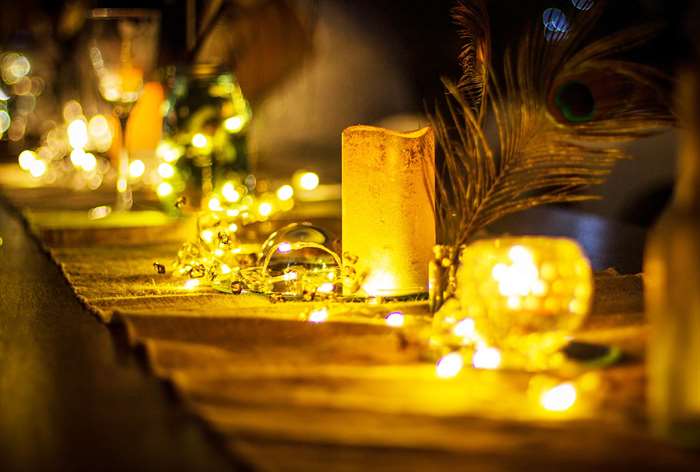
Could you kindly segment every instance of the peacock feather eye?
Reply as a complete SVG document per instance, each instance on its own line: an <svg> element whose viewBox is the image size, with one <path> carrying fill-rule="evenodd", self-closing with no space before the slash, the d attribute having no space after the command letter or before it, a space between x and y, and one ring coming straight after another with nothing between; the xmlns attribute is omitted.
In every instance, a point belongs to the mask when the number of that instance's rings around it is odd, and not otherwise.
<svg viewBox="0 0 700 472"><path fill-rule="evenodd" d="M589 87L582 82L574 81L570 81L560 86L557 91L555 97L555 103L557 108L565 119L572 123L580 123L589 121L593 119L595 112L595 99Z"/></svg>

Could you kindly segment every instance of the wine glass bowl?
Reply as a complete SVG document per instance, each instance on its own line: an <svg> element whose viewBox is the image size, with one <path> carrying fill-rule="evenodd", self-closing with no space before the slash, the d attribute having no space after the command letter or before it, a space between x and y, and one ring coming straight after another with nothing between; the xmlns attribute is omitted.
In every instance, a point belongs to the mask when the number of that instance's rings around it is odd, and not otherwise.
<svg viewBox="0 0 700 472"><path fill-rule="evenodd" d="M92 9L89 19L89 38L88 47L90 62L95 76L97 89L101 97L110 104L121 125L122 133L122 143L117 166L117 195L116 210L130 210L133 201L128 179L129 158L125 138L126 125L131 109L142 93L145 79L153 72L156 66L160 25L160 12L156 10L138 9L103 9Z"/></svg>

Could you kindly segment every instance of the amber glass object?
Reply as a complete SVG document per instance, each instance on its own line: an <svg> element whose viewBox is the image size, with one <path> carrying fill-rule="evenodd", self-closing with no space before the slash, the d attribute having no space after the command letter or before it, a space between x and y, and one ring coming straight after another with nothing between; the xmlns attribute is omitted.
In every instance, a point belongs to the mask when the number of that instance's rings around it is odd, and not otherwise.
<svg viewBox="0 0 700 472"><path fill-rule="evenodd" d="M648 344L647 364L648 372L648 403L652 426L658 434L690 447L700 447L700 76L697 70L682 76L680 91L683 125L675 191L672 203L659 220L648 239L644 261L645 307L651 326Z"/></svg>

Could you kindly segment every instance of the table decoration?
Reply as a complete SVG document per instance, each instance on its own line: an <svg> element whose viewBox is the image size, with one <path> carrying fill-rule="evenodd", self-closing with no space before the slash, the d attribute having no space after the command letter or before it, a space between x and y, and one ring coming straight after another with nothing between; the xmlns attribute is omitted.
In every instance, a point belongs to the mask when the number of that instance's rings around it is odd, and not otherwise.
<svg viewBox="0 0 700 472"><path fill-rule="evenodd" d="M546 367L546 361L567 343L571 336L582 324L589 310L592 293L592 273L589 263L576 242L567 239L538 237L501 238L479 240L463 248L460 255L460 265L457 271L455 296L442 306L435 316L433 322L435 343L453 348L474 347L473 362L475 366L500 367L500 355L488 350L491 346L517 357L511 361L522 359L525 365Z"/></svg>
<svg viewBox="0 0 700 472"><path fill-rule="evenodd" d="M251 172L247 144L247 129L252 117L251 110L234 76L226 67L208 64L197 64L188 68L175 68L169 73L173 76L168 79L171 91L165 103L163 118L164 138L158 147L157 154L161 161L158 170L160 181L172 187L173 191L167 194L162 190L158 192L168 206L173 198L185 195L195 208L200 208L203 200L215 189L221 187L223 183L234 178L243 179Z"/></svg>
<svg viewBox="0 0 700 472"><path fill-rule="evenodd" d="M588 188L601 183L614 164L626 154L615 143L645 136L674 123L668 104L657 92L663 80L660 74L644 65L609 58L613 53L632 48L652 36L657 29L647 26L624 31L577 47L600 14L604 2L598 2L587 10L574 9L564 16L566 27L553 31L549 16L533 27L504 58L503 77L498 80L492 70L489 19L484 1L459 2L453 13L464 44L460 57L463 75L457 84L445 81L447 95L445 111L437 110L433 117L436 139L445 158L436 170L437 242L457 248L472 241L480 230L507 214L549 203L579 201L596 197L583 192ZM497 120L498 138L496 143L489 142L483 129L485 117L489 109ZM580 94L573 97L567 92L573 83L584 91L589 109L574 116ZM625 86L629 93L607 94L605 89ZM456 265L459 251L453 251L452 258Z"/></svg>
<svg viewBox="0 0 700 472"><path fill-rule="evenodd" d="M122 136L126 135L126 127L131 109L141 95L145 78L155 68L160 22L160 12L155 10L133 9L94 9L90 15L90 33L91 37L89 49L90 60L95 76L100 96L112 106L112 111L119 119ZM115 204L115 210L129 210L133 203L129 180L130 165L126 140L120 150L117 166L117 200Z"/></svg>
<svg viewBox="0 0 700 472"><path fill-rule="evenodd" d="M427 291L428 264L432 257L432 247L435 242L435 228L433 207L434 189L434 140L432 128L425 128L406 134L369 126L354 126L344 130L342 136L342 189L343 251L358 259L357 269L366 276L356 296L377 297L411 295Z"/></svg>

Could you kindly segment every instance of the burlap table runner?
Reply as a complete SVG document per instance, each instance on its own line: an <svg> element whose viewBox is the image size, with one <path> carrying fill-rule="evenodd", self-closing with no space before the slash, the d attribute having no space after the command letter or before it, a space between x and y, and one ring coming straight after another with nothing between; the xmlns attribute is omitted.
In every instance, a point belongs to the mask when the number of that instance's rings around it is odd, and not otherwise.
<svg viewBox="0 0 700 472"><path fill-rule="evenodd" d="M105 323L124 323L131 344L143 347L153 374L171 383L186 407L206 421L236 456L263 470L402 470L549 467L600 468L636 465L685 468L694 458L652 440L644 431L643 360L646 329L642 312L642 284L640 275L599 274L596 278L594 312L577 338L620 346L628 359L602 371L602 387L594 407L567 420L551 421L533 414L525 394L532 374L517 372L467 371L454 380L438 379L418 340L431 322L424 303L348 307L346 314L323 324L308 323L300 316L306 307L303 303L273 304L261 295L226 295L204 287L192 292L182 288L182 280L153 271L154 260L166 263L174 258L182 234L177 222L165 220L150 227L124 225L121 238L99 234L104 228L63 228L49 212L37 210L46 193L6 188L5 196L21 208L32 229L61 268L79 299ZM407 314L406 326L400 330L383 325L383 315L398 307Z"/></svg>

